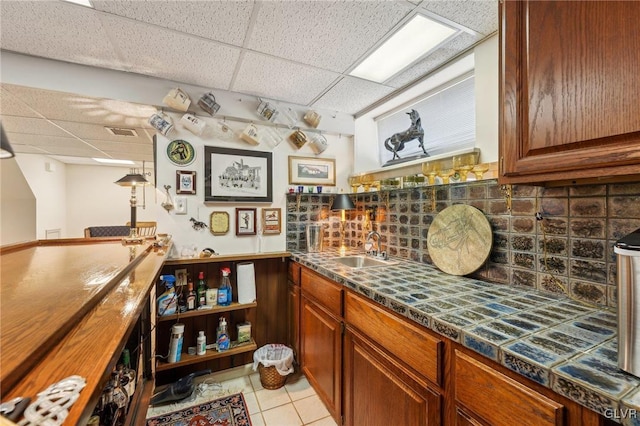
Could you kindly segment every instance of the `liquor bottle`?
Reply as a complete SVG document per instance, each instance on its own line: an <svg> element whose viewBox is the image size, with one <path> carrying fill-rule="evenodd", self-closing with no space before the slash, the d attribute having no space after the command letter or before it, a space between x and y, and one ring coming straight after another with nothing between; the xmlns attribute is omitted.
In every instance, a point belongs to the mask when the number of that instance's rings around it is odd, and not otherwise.
<svg viewBox="0 0 640 426"><path fill-rule="evenodd" d="M125 389L122 384L122 380L119 370L112 371L111 378L112 396L113 402L116 403L120 411L119 417L124 419L128 410L129 401L129 397Z"/></svg>
<svg viewBox="0 0 640 426"><path fill-rule="evenodd" d="M201 270L201 272L199 272L197 292L197 300L198 308L202 307L206 305L206 293L207 287L206 282L204 278L204 274Z"/></svg>
<svg viewBox="0 0 640 426"><path fill-rule="evenodd" d="M187 290L185 285L180 285L182 286L176 286L176 291L178 298L178 311L179 313L183 313L187 311L187 302L188 290Z"/></svg>
<svg viewBox="0 0 640 426"><path fill-rule="evenodd" d="M187 310L190 311L196 309L196 298L197 300L196 294L194 290L194 287L193 282L189 281L188 284L188 292L186 302L187 300Z"/></svg>
<svg viewBox="0 0 640 426"><path fill-rule="evenodd" d="M130 399L131 399L135 391L136 387L137 375L136 370L131 368L130 353L129 349L124 348L122 355L123 367L123 382L128 382L125 388Z"/></svg>
<svg viewBox="0 0 640 426"><path fill-rule="evenodd" d="M102 396L102 409L100 415L100 425L108 426L112 426L117 425L120 420L121 422L120 415L121 413L119 409L117 404L113 400L113 389L108 386Z"/></svg>

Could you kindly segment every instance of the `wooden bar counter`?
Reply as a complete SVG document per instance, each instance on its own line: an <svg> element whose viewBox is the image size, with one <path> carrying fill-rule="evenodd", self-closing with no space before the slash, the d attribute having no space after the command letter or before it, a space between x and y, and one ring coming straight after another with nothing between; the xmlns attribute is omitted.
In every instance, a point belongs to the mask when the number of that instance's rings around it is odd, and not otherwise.
<svg viewBox="0 0 640 426"><path fill-rule="evenodd" d="M41 241L2 248L0 255L1 280L0 285L0 343L2 350L0 365L0 383L3 401L20 396L35 400L37 394L52 384L72 375L78 375L86 379L86 386L72 407L64 424L84 424L88 419L131 331L144 310L148 309L149 297L166 256L165 251L157 251L150 242L134 246L123 246L119 240L70 239Z"/></svg>

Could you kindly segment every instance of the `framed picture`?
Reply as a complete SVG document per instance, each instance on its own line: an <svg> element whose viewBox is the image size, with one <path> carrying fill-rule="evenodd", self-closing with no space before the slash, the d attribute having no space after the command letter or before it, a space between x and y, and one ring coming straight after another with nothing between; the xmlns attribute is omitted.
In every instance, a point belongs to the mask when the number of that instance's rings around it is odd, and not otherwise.
<svg viewBox="0 0 640 426"><path fill-rule="evenodd" d="M236 236L251 235L256 235L256 208L236 208Z"/></svg>
<svg viewBox="0 0 640 426"><path fill-rule="evenodd" d="M281 234L281 208L263 208L262 211L263 230L263 234Z"/></svg>
<svg viewBox="0 0 640 426"><path fill-rule="evenodd" d="M185 171L177 170L176 173L176 194L196 194L196 171Z"/></svg>
<svg viewBox="0 0 640 426"><path fill-rule="evenodd" d="M272 202L272 153L256 151L227 148L205 146L205 201L246 202Z"/></svg>
<svg viewBox="0 0 640 426"><path fill-rule="evenodd" d="M176 287L181 286L187 286L187 281L188 277L187 273L187 269L186 268L184 269L176 269L175 271L176 283Z"/></svg>
<svg viewBox="0 0 640 426"><path fill-rule="evenodd" d="M336 179L335 164L335 159L330 159L310 157L305 157L289 156L289 183L303 185L316 185L335 186Z"/></svg>

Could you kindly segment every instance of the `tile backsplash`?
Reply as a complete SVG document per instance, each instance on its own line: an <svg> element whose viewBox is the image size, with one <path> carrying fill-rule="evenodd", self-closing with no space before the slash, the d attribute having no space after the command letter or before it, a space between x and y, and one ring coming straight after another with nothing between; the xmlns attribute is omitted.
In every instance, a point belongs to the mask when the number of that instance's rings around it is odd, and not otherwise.
<svg viewBox="0 0 640 426"><path fill-rule="evenodd" d="M345 231L345 244L352 248L362 247L366 234L371 230L377 230L382 236L382 247L389 255L432 264L427 248L427 238L429 227L437 214L450 205L464 203L480 209L487 217L492 227L493 239L492 248L487 262L471 276L487 281L532 287L551 292L564 292L576 299L605 306L616 307L616 258L612 248L615 241L640 227L640 183L628 183L549 188L530 186L514 185L512 191L512 207L509 213L504 195L496 180L481 181L379 192L351 194L357 210L347 212ZM306 249L306 223L316 222L325 223L324 247L340 247L340 212L330 212L332 194L302 194L287 196L287 246L289 250ZM537 211L543 216L541 220L536 219Z"/></svg>

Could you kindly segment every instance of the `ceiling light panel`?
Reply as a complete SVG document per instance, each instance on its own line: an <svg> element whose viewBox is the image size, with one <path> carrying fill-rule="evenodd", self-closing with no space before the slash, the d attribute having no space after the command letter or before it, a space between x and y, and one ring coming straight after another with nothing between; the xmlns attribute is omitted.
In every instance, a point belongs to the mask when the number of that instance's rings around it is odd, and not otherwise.
<svg viewBox="0 0 640 426"><path fill-rule="evenodd" d="M108 158L91 158L95 161L99 163L108 164L121 164L132 165L136 163L132 162L134 161L128 160L110 159Z"/></svg>
<svg viewBox="0 0 640 426"><path fill-rule="evenodd" d="M423 56L457 32L455 29L418 14L411 19L369 55L349 73L350 75L381 83L393 76Z"/></svg>
<svg viewBox="0 0 640 426"><path fill-rule="evenodd" d="M95 10L63 2L43 1L16 2L10 1L0 1L0 14L2 21L0 28L0 48L31 55L107 68L119 68L120 61L99 21Z"/></svg>
<svg viewBox="0 0 640 426"><path fill-rule="evenodd" d="M93 7L89 0L62 0L70 3L75 4L91 8L93 8Z"/></svg>
<svg viewBox="0 0 640 426"><path fill-rule="evenodd" d="M238 46L242 45L254 5L254 1L191 1L187 2L175 1L110 1L93 1L94 7L98 10L171 29Z"/></svg>
<svg viewBox="0 0 640 426"><path fill-rule="evenodd" d="M354 77L345 77L333 87L312 105L314 107L332 110L342 111L350 114L354 114L379 99L391 93L394 89L390 87Z"/></svg>
<svg viewBox="0 0 640 426"><path fill-rule="evenodd" d="M129 71L171 80L184 82L205 87L214 87L228 90L234 70L240 54L240 49L223 45L219 43L165 29L112 16L102 16L103 24L115 46L123 58Z"/></svg>
<svg viewBox="0 0 640 426"><path fill-rule="evenodd" d="M386 34L413 9L408 3L393 1L266 1L259 3L259 8L253 30L247 44L248 48L298 62L341 73L348 69L381 38Z"/></svg>
<svg viewBox="0 0 640 426"><path fill-rule="evenodd" d="M242 62L232 90L239 92L252 94L275 100L281 99L291 103L306 105L316 97L340 75L335 73L252 52L247 52Z"/></svg>

